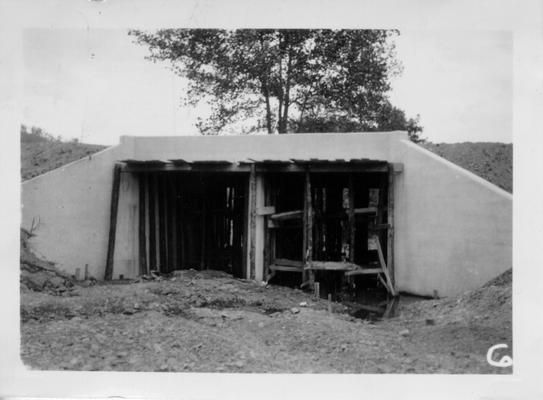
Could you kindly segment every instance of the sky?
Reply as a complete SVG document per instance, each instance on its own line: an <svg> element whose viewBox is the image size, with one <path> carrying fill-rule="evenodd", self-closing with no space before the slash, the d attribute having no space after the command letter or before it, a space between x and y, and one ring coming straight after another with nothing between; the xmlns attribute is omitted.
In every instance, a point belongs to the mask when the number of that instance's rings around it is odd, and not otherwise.
<svg viewBox="0 0 543 400"><path fill-rule="evenodd" d="M23 36L24 71L23 76L23 124L40 127L54 135L83 142L109 145L118 143L120 135L141 135L154 136L199 134L194 124L205 111L181 105L181 97L186 90L186 81L173 73L165 63L154 63L144 59L148 52L145 47L135 44L125 29L40 29L25 29ZM478 31L445 30L441 31L402 31L396 42L397 56L403 66L403 74L393 79L390 97L393 104L406 111L408 117L419 114L425 137L434 142L490 141L511 143L512 139L512 37L509 32L484 30Z"/></svg>

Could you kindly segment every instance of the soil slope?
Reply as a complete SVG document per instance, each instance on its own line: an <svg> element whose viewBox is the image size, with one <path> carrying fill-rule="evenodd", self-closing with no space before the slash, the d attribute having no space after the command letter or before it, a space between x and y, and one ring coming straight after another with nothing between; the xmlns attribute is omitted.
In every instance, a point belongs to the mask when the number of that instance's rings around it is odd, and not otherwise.
<svg viewBox="0 0 543 400"><path fill-rule="evenodd" d="M37 142L21 142L21 174L22 180L26 180L82 158L89 156L96 152L106 148L106 146L69 142L51 141L46 140Z"/></svg>
<svg viewBox="0 0 543 400"><path fill-rule="evenodd" d="M487 180L512 194L513 188L513 182L512 178L513 170L513 145L501 143L477 143L466 142L462 143L424 143L423 147Z"/></svg>

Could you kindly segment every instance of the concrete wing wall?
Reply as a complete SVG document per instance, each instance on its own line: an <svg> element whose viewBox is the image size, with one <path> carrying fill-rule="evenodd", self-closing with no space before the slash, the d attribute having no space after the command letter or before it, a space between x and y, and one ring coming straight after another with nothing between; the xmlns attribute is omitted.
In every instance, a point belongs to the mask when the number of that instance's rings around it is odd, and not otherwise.
<svg viewBox="0 0 543 400"><path fill-rule="evenodd" d="M423 295L433 295L435 289L439 296L450 296L481 285L508 269L512 267L512 195L469 172L406 140L395 141L391 149L391 158L404 163L404 170L395 176L395 270L397 286L400 291Z"/></svg>
<svg viewBox="0 0 543 400"><path fill-rule="evenodd" d="M22 183L22 227L28 229L34 224L39 223L35 232L36 236L31 239L31 246L39 254L56 263L59 268L73 275L78 267L84 273L85 263L89 268L89 273L97 279L103 279L107 250L113 167L115 161L131 157L133 148L128 144L112 147ZM118 222L119 222L117 249L115 256L116 265L133 256L126 253L134 248L126 231L136 222L129 223L137 203L137 186L127 174L122 174ZM121 270L115 265L115 272Z"/></svg>

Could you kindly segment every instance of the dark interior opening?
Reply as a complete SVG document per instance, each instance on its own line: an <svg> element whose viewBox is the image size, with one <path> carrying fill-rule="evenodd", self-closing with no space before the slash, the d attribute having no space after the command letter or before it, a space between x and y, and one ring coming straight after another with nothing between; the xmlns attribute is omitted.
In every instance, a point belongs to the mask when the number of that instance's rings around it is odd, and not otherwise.
<svg viewBox="0 0 543 400"><path fill-rule="evenodd" d="M247 175L242 173L220 173L159 171L140 174L140 187L145 193L146 242L145 246L149 269L164 273L190 268L198 270L212 269L226 272L236 277L243 277L245 243Z"/></svg>
<svg viewBox="0 0 543 400"><path fill-rule="evenodd" d="M387 259L388 237L386 228L388 217L388 172L315 172L309 174L311 201L312 225L310 229L312 238L310 259L314 261L327 262L349 262L365 268L380 268L380 263L376 243L377 239L385 261ZM300 286L303 278L299 272L289 270L289 266L304 262L304 208L308 206L305 200L305 174L284 172L266 174L266 205L275 207L275 214L293 212L291 217L274 222L267 228L268 265L282 264L286 267L278 268L272 276L271 283L293 286ZM315 281L321 283L321 294L336 293L352 288L362 289L383 286L376 275L356 275L346 278L343 272L328 270L315 270ZM295 215L294 211L301 211Z"/></svg>

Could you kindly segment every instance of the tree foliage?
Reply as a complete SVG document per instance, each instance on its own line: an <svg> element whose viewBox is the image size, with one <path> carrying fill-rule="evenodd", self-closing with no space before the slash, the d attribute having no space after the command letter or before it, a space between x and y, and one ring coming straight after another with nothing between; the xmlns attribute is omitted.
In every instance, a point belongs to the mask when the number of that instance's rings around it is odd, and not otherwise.
<svg viewBox="0 0 543 400"><path fill-rule="evenodd" d="M21 123L20 130L21 142L60 142L60 137L55 138L55 137L41 128L34 126L28 127Z"/></svg>
<svg viewBox="0 0 543 400"><path fill-rule="evenodd" d="M195 105L207 100L212 109L210 117L199 122L201 133L215 134L239 120L253 121L250 130L264 130L271 133L326 131L378 130L393 126L397 129L405 129L407 122L404 114L389 103L387 96L390 86L390 78L401 70L394 56L393 37L399 33L391 30L264 30L246 29L232 30L188 29L167 29L154 32L134 30L129 32L139 44L146 45L150 50L149 60L170 62L173 70L179 75L188 78L189 88L186 98L188 104Z"/></svg>

